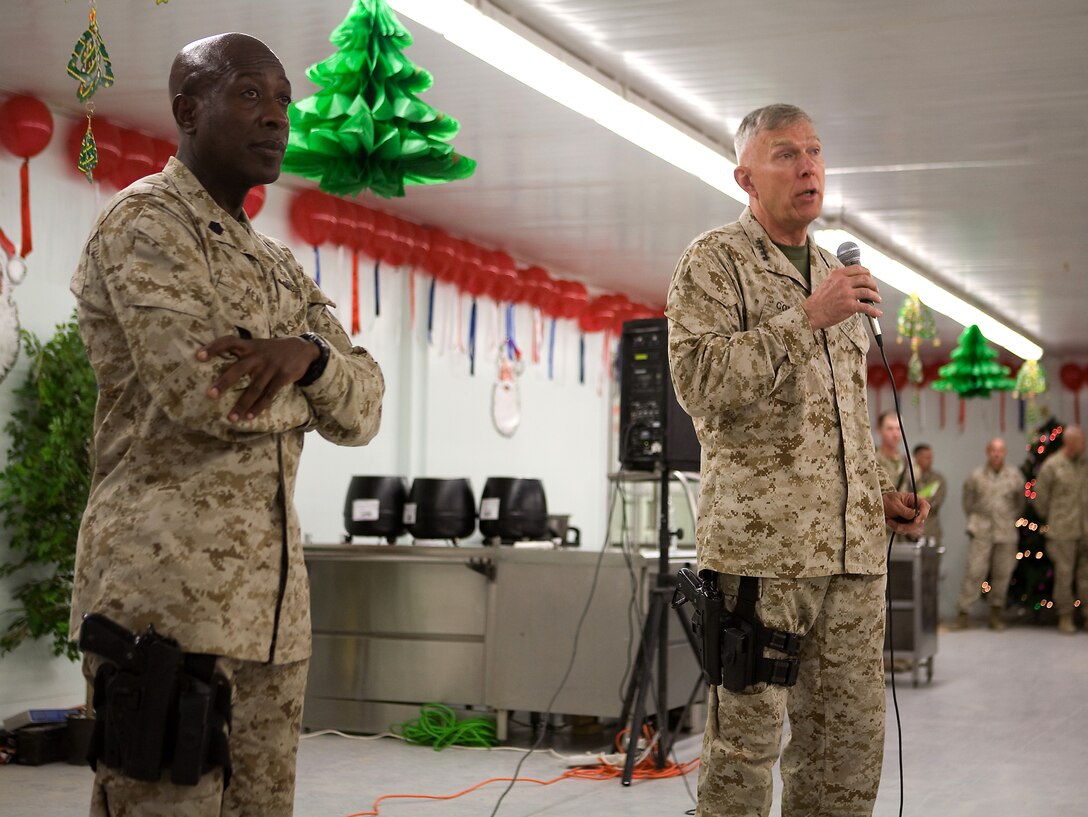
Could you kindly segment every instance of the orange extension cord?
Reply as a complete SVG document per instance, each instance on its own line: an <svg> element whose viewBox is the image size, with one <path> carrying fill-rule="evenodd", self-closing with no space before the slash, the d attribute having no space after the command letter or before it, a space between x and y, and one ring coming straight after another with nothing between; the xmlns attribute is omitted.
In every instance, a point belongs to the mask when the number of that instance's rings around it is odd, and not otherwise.
<svg viewBox="0 0 1088 817"><path fill-rule="evenodd" d="M517 782L530 783L545 786L569 779L598 780L613 779L622 776L622 768L603 763L596 766L573 768L550 780L541 780L530 778L517 778ZM407 794L389 794L378 797L372 804L372 810L350 814L344 817L379 817L379 804L386 800L401 799L450 800L466 795L492 783L503 782L511 782L512 778L493 778L481 782L461 791L447 795ZM699 765L700 757L679 765L669 760L663 768L658 769L651 758L647 757L635 766L632 777L636 779L662 779L686 775ZM622 738L630 731L625 729L618 734L616 740L617 749L622 749ZM653 738L653 732L644 724L643 733L649 743Z"/></svg>

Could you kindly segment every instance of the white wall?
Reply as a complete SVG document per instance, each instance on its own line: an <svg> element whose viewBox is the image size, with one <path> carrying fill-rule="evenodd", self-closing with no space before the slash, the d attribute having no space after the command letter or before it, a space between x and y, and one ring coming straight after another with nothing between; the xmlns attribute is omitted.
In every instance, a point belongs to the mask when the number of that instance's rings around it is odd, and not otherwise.
<svg viewBox="0 0 1088 817"><path fill-rule="evenodd" d="M499 342L497 309L485 299L479 303L479 335L475 377L469 375L467 357L456 348L460 306L462 339L467 343L470 302L444 286L438 287L434 344L426 340L428 277L416 276L416 323L413 328L409 310L410 281L407 270L381 270L381 316L374 317L372 262L363 260L361 283L362 326L355 342L368 348L383 367L387 385L381 433L365 448L338 448L311 434L306 440L295 499L304 536L316 544L341 540L343 500L350 477L357 474L398 474L406 476L470 477L477 499L488 475L542 478L551 511L572 514L572 523L583 527L583 542L598 548L604 534L610 385L601 375L601 336L587 338L585 385L578 383L578 333L571 322L558 323L554 380L547 379L546 352L538 363L527 362L520 378L522 425L511 439L497 434L490 419L491 392L497 373L495 350ZM23 326L45 339L75 308L67 286L90 225L113 190L102 192L69 167L63 146L70 122L57 114L52 144L30 163L34 245L26 281L14 291ZM30 643L0 658L0 718L29 707L64 706L82 702L85 690L77 665L52 656L45 643ZM262 232L289 241L307 272L314 272L313 251L291 238L286 217L292 179L286 177L269 189L265 207L254 222ZM19 243L19 160L0 152L0 226ZM339 306L341 321L350 323L350 260L332 248L322 254L322 285ZM23 358L0 386L0 421L11 415L13 388L25 379L28 363ZM516 340L527 358L531 355L531 316L523 306L517 310ZM0 625L7 623L12 592L19 582L18 576L0 580ZM10 557L7 533L0 531L0 561ZM6 462L7 438L0 440L0 463Z"/></svg>

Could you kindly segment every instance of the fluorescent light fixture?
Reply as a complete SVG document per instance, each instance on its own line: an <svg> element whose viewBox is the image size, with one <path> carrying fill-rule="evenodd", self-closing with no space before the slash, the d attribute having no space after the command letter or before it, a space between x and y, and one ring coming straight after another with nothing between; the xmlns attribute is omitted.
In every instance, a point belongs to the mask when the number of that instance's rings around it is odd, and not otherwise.
<svg viewBox="0 0 1088 817"><path fill-rule="evenodd" d="M747 206L749 197L736 183L732 174L736 166L719 152L667 120L665 112L655 113L625 98L620 85L592 77L593 69L587 66L578 68L570 55L558 56L531 39L514 30L519 24L485 2L478 7L462 0L387 0L393 8L509 76L595 122ZM1040 358L1043 349L993 318L843 230L821 230L816 233L818 243L833 251L844 240L853 240L862 248L864 263L879 280L906 294L917 294L926 305L965 326L977 323L985 337L1027 361Z"/></svg>
<svg viewBox="0 0 1088 817"><path fill-rule="evenodd" d="M716 150L612 89L473 6L459 0L389 0L393 8L439 34L452 43L524 84L608 129L747 206L748 196L735 182L733 174L736 165Z"/></svg>
<svg viewBox="0 0 1088 817"><path fill-rule="evenodd" d="M873 247L845 230L837 229L815 231L815 239L819 245L834 253L842 242L853 241L859 246L863 265L880 281L907 295L916 294L925 305L964 326L976 324L987 339L1025 360L1038 360L1043 354L1042 348L989 315Z"/></svg>

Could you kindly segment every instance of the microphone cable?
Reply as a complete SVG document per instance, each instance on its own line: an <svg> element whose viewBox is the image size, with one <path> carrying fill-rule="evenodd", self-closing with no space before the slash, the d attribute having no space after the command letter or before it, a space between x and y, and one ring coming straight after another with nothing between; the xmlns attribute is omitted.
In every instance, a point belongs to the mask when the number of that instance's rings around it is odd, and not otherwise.
<svg viewBox="0 0 1088 817"><path fill-rule="evenodd" d="M891 690L897 730L898 764L900 788L899 797L899 817L903 816L904 802L904 772L902 727L896 687L893 618L890 576L888 569L885 592L887 612L886 616L888 649L891 663ZM881 335L875 334L876 341L884 367L888 375L892 390L896 419L900 430L906 466L909 476L910 491L913 495L915 514L918 508L918 497L915 476L908 443L902 419L898 390L885 353ZM888 542L886 557L886 563L890 569L892 546L897 533L892 529Z"/></svg>

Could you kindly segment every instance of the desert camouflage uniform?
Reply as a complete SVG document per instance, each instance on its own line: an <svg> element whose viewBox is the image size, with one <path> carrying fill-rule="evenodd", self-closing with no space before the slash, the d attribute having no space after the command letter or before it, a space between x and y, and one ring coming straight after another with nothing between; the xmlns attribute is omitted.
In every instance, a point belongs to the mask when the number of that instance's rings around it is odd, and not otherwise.
<svg viewBox="0 0 1088 817"><path fill-rule="evenodd" d="M802 306L810 287L746 208L739 221L698 237L680 260L669 292L670 362L678 399L692 417L702 446L702 486L697 533L700 567L720 571L728 595L737 575L763 576L758 611L765 624L805 635L798 684L791 688L758 684L739 695L721 687L711 689L697 812L704 817L767 815L771 804L772 768L781 751L784 786L783 816L869 815L875 799L883 756L884 699L883 664L885 561L881 492L893 489L881 480L870 431L865 384L867 337L863 319L857 315L825 330L813 331ZM810 242L811 287L818 286L839 262ZM786 750L781 748L782 722L788 711L793 735Z"/></svg>
<svg viewBox="0 0 1088 817"><path fill-rule="evenodd" d="M903 485L904 477L906 466L902 457L894 458L887 455L878 448L876 454L877 461L879 466L884 469L891 484L899 488Z"/></svg>
<svg viewBox="0 0 1088 817"><path fill-rule="evenodd" d="M976 468L964 483L962 499L963 508L967 517L968 549L966 567L958 604L959 612L966 614L979 597L982 584L989 572L991 588L985 598L991 607L1004 609L1008 592L1008 588L1015 565L1015 556L1018 537L1016 522L1023 508L1025 479L1020 471L1006 463L999 472L994 472L988 464Z"/></svg>
<svg viewBox="0 0 1088 817"><path fill-rule="evenodd" d="M78 541L71 623L74 639L84 613L98 612L137 632L149 626L177 640L183 650L231 658L232 672L257 673L247 688L277 687L280 701L255 700L254 711L271 705L300 712L310 645L308 583L292 497L304 432L313 429L336 444L365 445L378 430L384 382L377 364L366 351L355 346L328 310L330 302L311 282L285 246L254 231L244 216L239 222L222 210L183 164L172 158L164 171L136 183L111 200L91 232L73 280L81 332L100 387L95 419L93 481ZM256 339L292 336L314 330L332 346L326 371L312 385L283 387L267 409L254 419L232 423L226 417L249 380L245 379L213 402L205 391L231 360L197 361L196 349L220 336L232 334ZM266 740L262 757L242 749L261 743L244 734L252 726L235 715L233 739L241 784L268 772L245 773L247 761L279 769L285 751L293 761L281 807L259 813L290 813L298 718L290 736ZM234 712L247 710L238 688Z"/></svg>
<svg viewBox="0 0 1088 817"><path fill-rule="evenodd" d="M1082 453L1074 461L1060 451L1043 462L1036 483L1036 508L1047 524L1046 551L1054 566L1054 582L1053 599L1058 615L1067 615L1073 612L1074 596L1088 602L1088 542L1085 537L1085 516L1083 503L1088 484L1088 460Z"/></svg>

